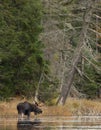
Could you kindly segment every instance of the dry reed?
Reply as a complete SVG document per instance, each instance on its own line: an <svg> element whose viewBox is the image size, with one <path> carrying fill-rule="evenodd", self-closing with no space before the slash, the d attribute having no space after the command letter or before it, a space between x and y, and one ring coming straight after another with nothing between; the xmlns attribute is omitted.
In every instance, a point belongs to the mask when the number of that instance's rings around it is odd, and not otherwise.
<svg viewBox="0 0 101 130"><path fill-rule="evenodd" d="M42 106L43 114L39 115L42 116L65 116L80 115L101 115L100 112L101 114L101 105L100 101L92 100L81 99L69 98L64 106L45 106L47 105ZM0 116L17 116L17 112L16 107L19 102L23 102L25 100L21 100L16 98L16 99L13 100L8 102L4 101L6 102L0 102ZM33 115L32 113L31 115Z"/></svg>

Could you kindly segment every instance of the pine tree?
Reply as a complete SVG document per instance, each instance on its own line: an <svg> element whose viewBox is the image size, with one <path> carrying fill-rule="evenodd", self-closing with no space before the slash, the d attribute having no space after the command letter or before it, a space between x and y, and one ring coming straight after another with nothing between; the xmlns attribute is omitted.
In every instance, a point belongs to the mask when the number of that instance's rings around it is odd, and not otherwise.
<svg viewBox="0 0 101 130"><path fill-rule="evenodd" d="M41 1L39 0L1 0L0 3L0 54L0 65L1 63L0 70L1 72L0 77L1 81L0 88L0 96L6 97L17 94L21 94L30 95L30 91L33 95L35 93L35 89L39 79L42 70L45 63L45 61L43 57L43 53L42 48L44 47L40 40L39 39L39 34L41 33L42 29L41 25L42 11Z"/></svg>

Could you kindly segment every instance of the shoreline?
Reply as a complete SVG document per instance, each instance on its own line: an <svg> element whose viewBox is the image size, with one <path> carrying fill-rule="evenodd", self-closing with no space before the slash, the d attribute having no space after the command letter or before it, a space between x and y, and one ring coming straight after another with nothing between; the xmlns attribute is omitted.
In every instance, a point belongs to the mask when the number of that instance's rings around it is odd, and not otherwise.
<svg viewBox="0 0 101 130"><path fill-rule="evenodd" d="M38 116L38 117L47 116L65 116L63 117L68 116L101 116L101 102L96 100L79 99L73 98L68 98L68 99L65 105L63 106L61 106L57 105L59 106L54 105L50 106L44 105L40 108L43 110L43 113L39 115ZM9 116L13 117L13 116L17 117L18 114L17 111L16 107L19 102L24 102L24 100L20 100L16 98L14 100L7 102L0 101L0 117L11 117ZM31 114L31 117L34 117L33 111ZM30 99L29 102L31 102Z"/></svg>

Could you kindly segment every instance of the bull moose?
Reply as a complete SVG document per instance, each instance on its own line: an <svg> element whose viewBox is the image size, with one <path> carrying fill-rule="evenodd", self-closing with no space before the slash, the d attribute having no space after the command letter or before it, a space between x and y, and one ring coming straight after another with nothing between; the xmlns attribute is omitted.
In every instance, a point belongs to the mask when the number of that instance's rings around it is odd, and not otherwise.
<svg viewBox="0 0 101 130"><path fill-rule="evenodd" d="M43 113L41 112L43 111L39 108L37 103L34 103L32 104L26 101L22 103L20 103L17 105L18 117L19 119L20 115L23 119L23 115L27 115L28 119L30 118L30 113L33 112L34 112L35 115Z"/></svg>

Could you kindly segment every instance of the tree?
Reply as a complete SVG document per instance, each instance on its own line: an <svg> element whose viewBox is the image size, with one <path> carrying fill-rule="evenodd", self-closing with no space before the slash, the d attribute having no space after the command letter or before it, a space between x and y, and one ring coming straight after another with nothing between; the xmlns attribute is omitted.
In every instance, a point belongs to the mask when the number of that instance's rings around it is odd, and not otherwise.
<svg viewBox="0 0 101 130"><path fill-rule="evenodd" d="M73 63L72 61L72 66L68 75L68 80L66 81L67 85L66 83L62 88L62 90L59 98L57 102L59 104L63 104L64 106L67 97L69 94L74 78L75 72L76 74L76 69L81 57L82 50L84 46L86 43L86 38L87 32L91 18L91 17L93 10L93 6L95 5L94 2L96 1L90 0L88 1L87 2L87 6L86 11L84 17L84 21L83 23L81 32L79 38L78 44L76 48L76 50L74 54L73 61L72 59Z"/></svg>
<svg viewBox="0 0 101 130"><path fill-rule="evenodd" d="M44 14L43 21L44 31L42 36L42 40L44 41L46 47L45 50L45 54L46 58L50 60L51 64L50 69L51 67L52 77L58 78L59 85L58 87L58 91L61 95L61 90L64 86L66 87L67 85L68 75L71 70L71 67L73 63L75 58L74 56L78 46L80 40L80 36L84 21L84 15L86 11L87 7L87 5L89 2L88 0L82 1L84 0L62 0L64 1L56 0L46 0L48 1L41 0L43 1L44 9ZM98 57L100 57L100 50L101 52L100 45L100 34L101 12L100 7L101 9L101 1L97 0L95 4L95 6L88 29L87 30L87 34L85 37L85 44L82 50L81 55L77 64L75 74L70 90L70 96L85 97L96 98L96 96L95 92L100 86L99 80L101 75L100 70L100 64L99 66L100 61ZM90 67L92 69L87 69ZM92 95L90 94L93 93Z"/></svg>
<svg viewBox="0 0 101 130"><path fill-rule="evenodd" d="M0 65L1 63L0 70L1 72L0 77L1 81L0 88L0 95L4 97L6 97L17 94L23 94L29 96L30 94L34 95L35 91L37 85L42 71L45 69L46 74L48 70L43 66L48 63L44 60L43 49L43 45L39 39L39 35L42 31L41 21L42 15L42 10L41 1L39 0L9 0L11 1L5 0L1 0L0 3L0 54Z"/></svg>

